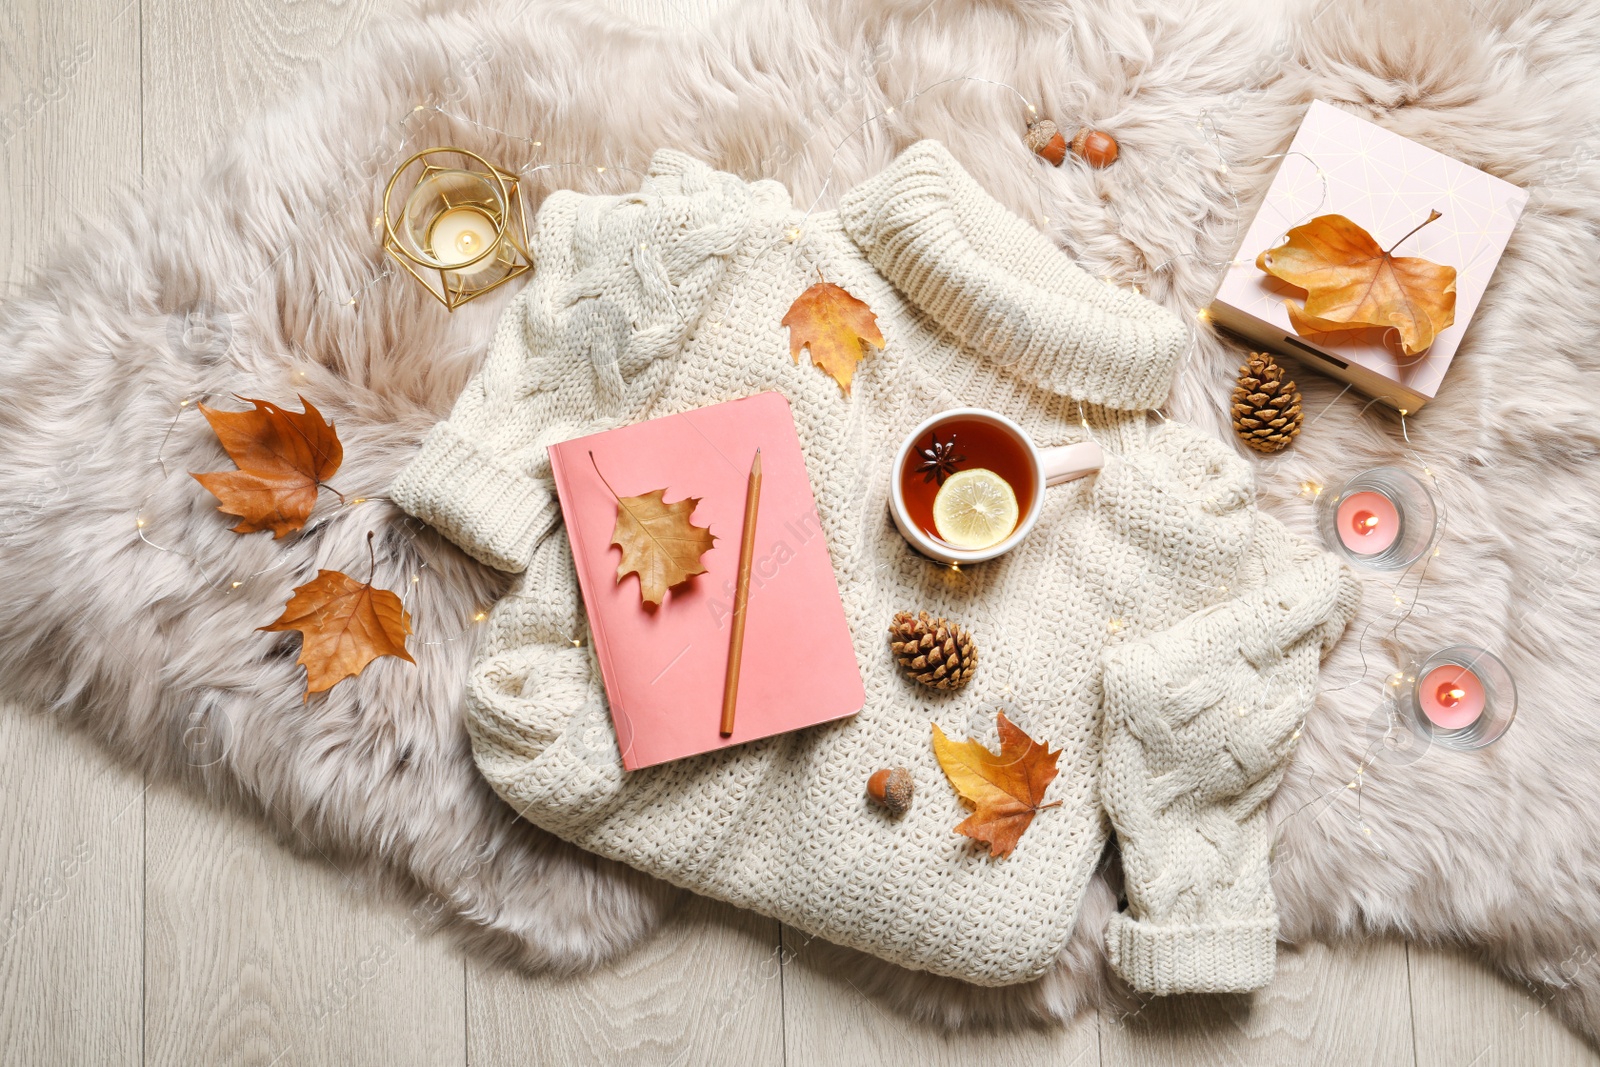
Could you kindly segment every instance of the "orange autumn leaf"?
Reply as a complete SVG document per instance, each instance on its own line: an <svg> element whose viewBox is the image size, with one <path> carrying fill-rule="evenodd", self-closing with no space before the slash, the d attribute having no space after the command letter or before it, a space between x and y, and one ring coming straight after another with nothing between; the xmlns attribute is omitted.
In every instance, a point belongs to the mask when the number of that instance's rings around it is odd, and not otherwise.
<svg viewBox="0 0 1600 1067"><path fill-rule="evenodd" d="M239 398L254 405L253 411L229 412L198 405L238 470L191 475L220 500L218 510L241 519L232 530L239 534L270 530L277 539L303 527L316 503L319 487L337 471L342 461L342 447L335 430L308 400L300 398L305 411L298 414L261 399Z"/></svg>
<svg viewBox="0 0 1600 1067"><path fill-rule="evenodd" d="M396 593L358 582L342 572L320 569L315 579L295 588L279 620L258 629L267 632L300 631L303 644L298 662L307 669L307 701L312 693L325 691L347 677L359 675L371 661L384 655L415 662L405 648L405 639L411 632L411 618Z"/></svg>
<svg viewBox="0 0 1600 1067"><path fill-rule="evenodd" d="M690 519L701 498L689 497L668 504L664 500L665 489L658 489L639 495L625 497L618 495L601 473L601 478L617 502L617 516L611 544L623 551L616 578L619 584L631 574L638 574L642 602L659 605L667 590L706 570L699 557L713 547L716 538L707 527L696 526ZM598 475L599 469L591 451L590 456Z"/></svg>
<svg viewBox="0 0 1600 1067"><path fill-rule="evenodd" d="M1286 305L1292 325L1300 333L1348 330L1368 327L1395 328L1399 333L1404 354L1414 356L1429 347L1439 333L1454 323L1456 269L1418 257L1395 257L1380 246L1365 229L1342 215L1323 215L1288 231L1286 242L1259 254L1255 263L1262 270L1307 292L1303 307L1287 300ZM1401 238L1401 242L1441 216L1434 210L1428 219Z"/></svg>
<svg viewBox="0 0 1600 1067"><path fill-rule="evenodd" d="M1056 775L1060 749L1052 752L1009 721L1001 711L996 717L1001 745L998 755L976 740L951 741L935 723L933 727L934 752L950 783L975 812L953 830L988 845L991 857L1009 856L1038 811L1059 805L1061 801L1042 803L1044 795Z"/></svg>
<svg viewBox="0 0 1600 1067"><path fill-rule="evenodd" d="M848 396L856 365L865 357L867 344L882 350L885 343L871 309L840 286L826 282L818 282L803 292L792 304L780 324L789 328L791 356L797 364L802 349L809 349L812 363L834 378Z"/></svg>

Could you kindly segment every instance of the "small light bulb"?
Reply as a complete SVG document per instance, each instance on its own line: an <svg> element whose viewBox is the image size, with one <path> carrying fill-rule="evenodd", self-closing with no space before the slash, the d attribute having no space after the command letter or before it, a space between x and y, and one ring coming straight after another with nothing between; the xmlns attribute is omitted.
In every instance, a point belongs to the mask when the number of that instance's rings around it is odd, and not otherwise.
<svg viewBox="0 0 1600 1067"><path fill-rule="evenodd" d="M478 611L473 617L475 621L482 621L486 619L487 615L485 611Z"/></svg>
<svg viewBox="0 0 1600 1067"><path fill-rule="evenodd" d="M242 582L236 580L231 583L231 588L239 588L242 584Z"/></svg>
<svg viewBox="0 0 1600 1067"><path fill-rule="evenodd" d="M136 527L140 529L144 528L146 524L145 520L141 517L136 519Z"/></svg>
<svg viewBox="0 0 1600 1067"><path fill-rule="evenodd" d="M604 173L606 168L603 166L596 166L597 173Z"/></svg>
<svg viewBox="0 0 1600 1067"><path fill-rule="evenodd" d="M786 232L786 236L789 241L793 242L798 240L801 235L801 229L797 226L789 228Z"/></svg>

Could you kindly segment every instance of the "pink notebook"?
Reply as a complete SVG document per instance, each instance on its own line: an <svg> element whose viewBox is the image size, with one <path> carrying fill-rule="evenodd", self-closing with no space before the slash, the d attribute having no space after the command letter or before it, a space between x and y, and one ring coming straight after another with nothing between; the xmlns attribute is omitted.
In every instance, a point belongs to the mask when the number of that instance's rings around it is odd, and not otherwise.
<svg viewBox="0 0 1600 1067"><path fill-rule="evenodd" d="M556 444L548 451L624 766L633 770L853 715L864 705L864 689L788 402L777 392L766 393ZM708 570L673 588L657 608L642 603L637 575L616 581L622 550L611 545L617 502L596 472L596 463L618 495L633 496L664 488L667 504L688 497L701 498L691 519L718 538L700 560ZM735 728L729 739L718 734L749 469L757 446L762 450L763 473Z"/></svg>

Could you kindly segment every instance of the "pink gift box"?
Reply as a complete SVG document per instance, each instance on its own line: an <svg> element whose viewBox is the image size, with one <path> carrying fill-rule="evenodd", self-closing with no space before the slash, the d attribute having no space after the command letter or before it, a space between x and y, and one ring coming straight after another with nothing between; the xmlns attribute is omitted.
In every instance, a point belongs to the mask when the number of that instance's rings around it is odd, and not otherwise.
<svg viewBox="0 0 1600 1067"><path fill-rule="evenodd" d="M1207 311L1213 322L1253 345L1294 357L1403 412L1414 412L1434 397L1478 306L1527 198L1526 191L1321 101L1313 101ZM1275 279L1254 265L1258 254L1285 241L1289 229L1324 214L1342 214L1367 230L1386 249L1427 218L1431 209L1443 214L1395 249L1396 256L1417 256L1457 268L1455 322L1417 356L1403 356L1396 330L1375 328L1297 335L1291 325L1283 301L1303 301L1304 291Z"/></svg>

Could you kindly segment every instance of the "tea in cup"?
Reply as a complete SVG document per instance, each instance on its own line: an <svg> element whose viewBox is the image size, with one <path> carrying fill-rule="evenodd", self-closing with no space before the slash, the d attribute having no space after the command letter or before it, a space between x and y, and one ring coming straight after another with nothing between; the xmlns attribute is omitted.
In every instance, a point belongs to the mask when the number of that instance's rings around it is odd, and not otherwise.
<svg viewBox="0 0 1600 1067"><path fill-rule="evenodd" d="M1043 503L1042 488L1097 472L1104 464L1103 450L1093 441L1039 450L1018 424L996 412L977 408L958 408L939 413L918 426L904 441L895 457L889 507L899 532L921 553L944 563L974 563L1000 556L1021 541L1037 522Z"/></svg>

